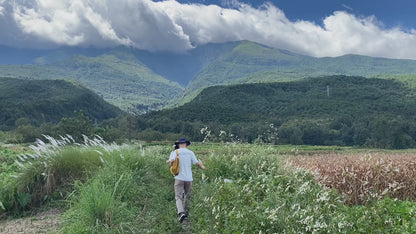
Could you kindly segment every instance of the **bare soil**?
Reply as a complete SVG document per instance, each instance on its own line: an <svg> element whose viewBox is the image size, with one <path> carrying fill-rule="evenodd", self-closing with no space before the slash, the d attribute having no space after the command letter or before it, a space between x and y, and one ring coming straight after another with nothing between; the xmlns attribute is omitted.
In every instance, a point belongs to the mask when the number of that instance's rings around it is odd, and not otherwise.
<svg viewBox="0 0 416 234"><path fill-rule="evenodd" d="M47 211L39 213L36 215L28 217L13 220L1 221L0 224L0 233L3 234L26 233L24 234L45 233L57 233L61 226L61 216L60 218L61 211L57 209L52 209Z"/></svg>

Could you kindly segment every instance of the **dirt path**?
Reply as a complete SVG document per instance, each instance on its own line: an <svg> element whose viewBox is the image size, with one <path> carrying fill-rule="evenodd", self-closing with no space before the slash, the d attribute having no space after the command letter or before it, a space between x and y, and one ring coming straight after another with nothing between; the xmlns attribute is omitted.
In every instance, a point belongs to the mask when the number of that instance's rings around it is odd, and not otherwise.
<svg viewBox="0 0 416 234"><path fill-rule="evenodd" d="M60 214L62 212L56 209L51 209L51 210L40 213L34 216L14 220L6 221L0 221L0 233L3 234L25 233L29 234L40 233L57 233L60 228L61 223Z"/></svg>

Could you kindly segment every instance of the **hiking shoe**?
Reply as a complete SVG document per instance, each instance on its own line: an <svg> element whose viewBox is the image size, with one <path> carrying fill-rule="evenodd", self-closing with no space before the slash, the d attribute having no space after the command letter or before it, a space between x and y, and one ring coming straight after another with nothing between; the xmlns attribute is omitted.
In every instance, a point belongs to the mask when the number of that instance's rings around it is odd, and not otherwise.
<svg viewBox="0 0 416 234"><path fill-rule="evenodd" d="M187 220L187 216L186 213L182 212L179 214L179 222L181 223L185 220Z"/></svg>

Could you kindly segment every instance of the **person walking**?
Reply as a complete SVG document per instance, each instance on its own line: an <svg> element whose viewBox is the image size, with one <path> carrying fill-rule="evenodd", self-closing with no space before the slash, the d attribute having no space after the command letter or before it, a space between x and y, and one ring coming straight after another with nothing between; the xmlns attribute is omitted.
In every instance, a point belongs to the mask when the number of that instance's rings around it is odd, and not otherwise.
<svg viewBox="0 0 416 234"><path fill-rule="evenodd" d="M169 159L166 161L171 167L178 153L179 163L179 173L175 177L174 187L176 204L178 214L179 218L179 222L181 223L188 218L187 211L189 207L192 185L193 178L192 173L192 164L196 164L200 169L205 169L205 167L200 160L199 162L195 155L192 151L186 148L192 143L184 138L179 138L175 143L175 150L171 152Z"/></svg>

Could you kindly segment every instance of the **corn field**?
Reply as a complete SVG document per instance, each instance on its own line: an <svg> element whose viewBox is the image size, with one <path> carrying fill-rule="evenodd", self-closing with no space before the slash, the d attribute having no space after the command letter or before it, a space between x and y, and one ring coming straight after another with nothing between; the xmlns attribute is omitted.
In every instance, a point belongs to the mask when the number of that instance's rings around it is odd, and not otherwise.
<svg viewBox="0 0 416 234"><path fill-rule="evenodd" d="M295 166L309 170L315 174L317 181L328 187L336 189L347 196L348 203L353 204L364 204L371 200L378 199L385 197L396 198L402 200L407 200L416 201L416 182L415 178L416 172L416 155L407 153L397 154L380 153L372 154L365 153L345 154L336 154L332 153L312 156L302 156L290 158L289 162Z"/></svg>

